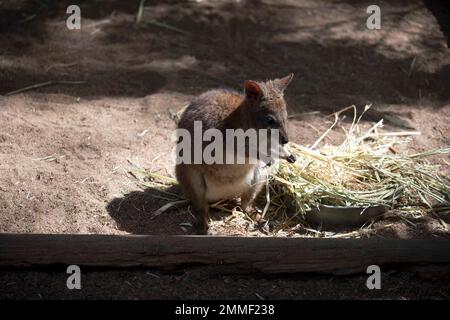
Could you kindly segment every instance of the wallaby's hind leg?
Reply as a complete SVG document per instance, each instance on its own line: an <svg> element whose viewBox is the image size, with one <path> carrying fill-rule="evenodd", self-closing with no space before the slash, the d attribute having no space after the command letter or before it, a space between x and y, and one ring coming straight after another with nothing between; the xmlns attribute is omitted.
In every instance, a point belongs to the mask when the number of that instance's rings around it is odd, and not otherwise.
<svg viewBox="0 0 450 320"><path fill-rule="evenodd" d="M198 234L207 234L209 226L208 227L209 217L209 205L206 199L206 185L202 173L194 167L182 164L176 166L176 174L184 195L191 202L195 218L194 227Z"/></svg>
<svg viewBox="0 0 450 320"><path fill-rule="evenodd" d="M207 205L201 208L197 208L199 209L194 208L196 217L196 220L194 224L194 228L197 234L202 235L206 235L208 234L209 226L209 206Z"/></svg>

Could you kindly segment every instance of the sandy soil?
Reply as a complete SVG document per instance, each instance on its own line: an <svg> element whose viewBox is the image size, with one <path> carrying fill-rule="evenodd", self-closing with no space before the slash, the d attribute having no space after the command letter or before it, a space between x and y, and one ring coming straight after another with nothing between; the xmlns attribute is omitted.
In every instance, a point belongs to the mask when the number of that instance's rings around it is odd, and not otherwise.
<svg viewBox="0 0 450 320"><path fill-rule="evenodd" d="M367 1L192 1L148 2L141 23L135 24L137 5L131 1L78 1L82 10L82 29L71 31L65 27L66 1L48 1L50 8L42 8L34 1L0 2L0 216L0 231L25 233L186 234L192 231L179 225L193 220L184 210L172 210L150 221L149 215L165 203L154 189L139 190L128 173L136 165L169 173L173 170L171 159L175 124L170 113L181 109L193 97L208 89L225 86L238 89L245 79L266 79L294 72L296 76L286 95L290 114L317 111L321 114L294 118L289 125L291 139L300 144L311 144L330 125L323 116L354 103L361 109L368 103L374 106L364 121L368 124L386 118L386 131L417 130L423 134L413 138L412 149L423 150L450 144L450 58L445 36L434 17L421 1L382 1L382 29L370 31L365 28ZM431 216L414 221L415 226L395 217L383 223L394 223L381 235L402 238L448 236L449 218L438 220ZM83 85L55 85L9 96L3 95L17 89L49 80L84 80ZM434 159L445 167L450 157ZM408 75L413 59L417 59L412 74ZM337 141L343 136L334 132L331 139ZM235 230L220 230L226 234L236 234ZM163 22L166 27L155 25L151 21Z"/></svg>
<svg viewBox="0 0 450 320"><path fill-rule="evenodd" d="M25 22L19 22L36 12L25 3L21 11L3 11L2 23L0 73L0 94L49 80L84 80L87 84L74 86L52 86L6 97L1 95L0 140L0 230L6 232L79 233L126 233L177 234L186 232L178 225L193 218L184 212L169 212L151 221L147 217L165 201L152 197L158 190L138 191L126 173L135 165L172 172L171 157L175 124L170 112L180 110L193 96L211 88L223 86L239 88L244 79L265 79L294 72L296 77L287 94L290 113L321 111L319 115L293 119L290 124L291 139L302 144L312 143L328 125L323 115L352 104L362 107L372 103L375 109L365 120L400 118L405 126L423 133L414 139L414 148L421 150L450 144L449 74L450 60L444 37L431 13L419 2L395 2L384 9L382 30L365 30L365 4L351 2L339 4L311 1L259 4L253 1L155 4L146 6L142 23L135 26L135 6L109 1L94 5L87 1L82 3L82 30L72 32L65 27L64 5L60 3L47 10L37 11L37 17ZM151 20L161 21L180 30L174 31L147 23ZM386 130L401 130L399 121L388 122ZM414 57L416 61L412 76L406 75Z"/></svg>

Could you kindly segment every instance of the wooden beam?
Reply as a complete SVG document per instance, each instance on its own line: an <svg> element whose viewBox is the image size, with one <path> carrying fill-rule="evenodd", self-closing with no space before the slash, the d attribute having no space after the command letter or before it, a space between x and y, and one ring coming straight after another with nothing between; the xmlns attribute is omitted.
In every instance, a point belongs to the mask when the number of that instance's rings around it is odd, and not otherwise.
<svg viewBox="0 0 450 320"><path fill-rule="evenodd" d="M302 272L346 274L365 272L368 265L415 266L438 265L450 265L450 240L440 239L418 240L372 239L323 239L277 238L194 236L103 235L38 234L0 234L0 266L27 266L72 265L99 267L139 267L174 268L192 265L221 265L230 272L295 273Z"/></svg>

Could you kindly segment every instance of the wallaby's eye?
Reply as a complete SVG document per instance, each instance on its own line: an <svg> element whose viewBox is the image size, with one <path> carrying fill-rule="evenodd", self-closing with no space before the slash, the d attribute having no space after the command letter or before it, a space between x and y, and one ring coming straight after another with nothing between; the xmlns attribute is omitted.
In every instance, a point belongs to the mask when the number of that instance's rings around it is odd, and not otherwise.
<svg viewBox="0 0 450 320"><path fill-rule="evenodd" d="M268 125L273 127L278 125L277 121L276 120L273 116L269 115L266 116L266 121Z"/></svg>

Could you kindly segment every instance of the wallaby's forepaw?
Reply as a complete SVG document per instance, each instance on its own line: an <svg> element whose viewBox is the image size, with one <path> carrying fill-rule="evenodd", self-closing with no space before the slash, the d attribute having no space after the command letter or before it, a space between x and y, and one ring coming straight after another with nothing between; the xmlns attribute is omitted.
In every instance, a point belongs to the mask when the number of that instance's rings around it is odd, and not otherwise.
<svg viewBox="0 0 450 320"><path fill-rule="evenodd" d="M257 214L260 210L254 206L252 205L248 205L243 209L247 214L252 215Z"/></svg>
<svg viewBox="0 0 450 320"><path fill-rule="evenodd" d="M252 206L247 206L247 207L244 211L256 221L259 221L261 217L262 211L261 209L255 206L251 205Z"/></svg>

